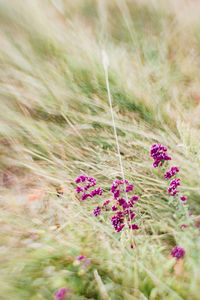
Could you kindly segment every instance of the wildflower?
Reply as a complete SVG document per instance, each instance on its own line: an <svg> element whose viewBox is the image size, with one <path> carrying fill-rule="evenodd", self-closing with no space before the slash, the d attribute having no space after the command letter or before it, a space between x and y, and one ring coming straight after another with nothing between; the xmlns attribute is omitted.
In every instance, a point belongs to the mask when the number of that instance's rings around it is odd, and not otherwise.
<svg viewBox="0 0 200 300"><path fill-rule="evenodd" d="M107 206L110 202L110 200L108 200L104 202L103 206Z"/></svg>
<svg viewBox="0 0 200 300"><path fill-rule="evenodd" d="M56 300L64 300L67 292L67 289L64 287L59 289L55 292L54 297Z"/></svg>
<svg viewBox="0 0 200 300"><path fill-rule="evenodd" d="M79 193L83 191L84 190L80 187L77 187L76 190L77 193Z"/></svg>
<svg viewBox="0 0 200 300"><path fill-rule="evenodd" d="M81 260L85 258L86 257L82 255L80 256L79 256L75 259L77 260Z"/></svg>
<svg viewBox="0 0 200 300"><path fill-rule="evenodd" d="M101 196L103 192L100 188L95 189L89 193L90 192L86 193L86 191L87 191L92 187L96 185L96 179L92 177L89 178L87 175L83 174L77 177L75 181L76 184L80 183L84 183L84 185L82 186L78 186L76 187L76 191L78 194L83 192L82 197L81 195L81 200L84 200L88 198L88 197L92 198L97 195Z"/></svg>
<svg viewBox="0 0 200 300"><path fill-rule="evenodd" d="M134 224L130 225L129 224L129 228L133 230L138 230L139 229L138 225Z"/></svg>
<svg viewBox="0 0 200 300"><path fill-rule="evenodd" d="M130 209L129 208L133 207L134 203L138 200L138 196L134 196L129 200L127 194L126 197L126 201L123 197L119 198L122 192L123 193L128 193L133 190L133 185L129 184L128 180L117 180L115 181L114 181L111 188L111 193L112 191L115 200L117 200L117 205L118 203L119 207L115 206L116 205L112 206L112 211L115 211L120 210L111 218L111 222L114 228L117 232L119 232L125 227L124 222L125 218L129 223L135 216L135 213ZM120 189L120 185L126 185L124 189ZM133 226L133 229L137 229L137 228Z"/></svg>
<svg viewBox="0 0 200 300"><path fill-rule="evenodd" d="M125 225L123 224L119 226L116 230L118 232L119 232L123 229Z"/></svg>
<svg viewBox="0 0 200 300"><path fill-rule="evenodd" d="M117 207L116 206L112 206L111 210L112 208L112 211L116 211L117 209Z"/></svg>
<svg viewBox="0 0 200 300"><path fill-rule="evenodd" d="M170 182L170 186L174 188L172 189L176 189L176 187L180 185L180 179L174 179Z"/></svg>
<svg viewBox="0 0 200 300"><path fill-rule="evenodd" d="M129 207L133 207L133 205L134 205L137 200L138 202L138 196L134 195L136 196L133 196L129 202L128 201Z"/></svg>
<svg viewBox="0 0 200 300"><path fill-rule="evenodd" d="M95 208L93 212L95 216L97 216L101 213L101 209L98 205L96 209Z"/></svg>
<svg viewBox="0 0 200 300"><path fill-rule="evenodd" d="M118 203L120 206L124 205L125 202L126 204L126 200L122 198L120 198L119 200L118 198Z"/></svg>
<svg viewBox="0 0 200 300"><path fill-rule="evenodd" d="M129 204L125 201L123 205L122 206L123 210L125 210L125 209L129 208Z"/></svg>
<svg viewBox="0 0 200 300"><path fill-rule="evenodd" d="M128 184L128 180L116 180L115 182L114 180L112 187L111 186L111 191L114 195L115 190L117 189L119 185Z"/></svg>
<svg viewBox="0 0 200 300"><path fill-rule="evenodd" d="M138 201L139 197L135 195L130 199L133 201Z"/></svg>
<svg viewBox="0 0 200 300"><path fill-rule="evenodd" d="M97 195L102 195L103 191L102 192L101 188L99 188L94 190L90 193L91 197L93 197Z"/></svg>
<svg viewBox="0 0 200 300"><path fill-rule="evenodd" d="M76 261L80 261L85 264L87 265L90 264L90 259L86 258L85 256L81 255L82 256L78 256L76 259ZM76 263L75 265L77 265Z"/></svg>
<svg viewBox="0 0 200 300"><path fill-rule="evenodd" d="M77 183L77 184L81 182L86 182L84 181L88 180L88 176L84 174L80 175L79 175L76 180L75 182Z"/></svg>
<svg viewBox="0 0 200 300"><path fill-rule="evenodd" d="M92 177L91 176L88 180L89 182L94 183L96 182L96 179Z"/></svg>
<svg viewBox="0 0 200 300"><path fill-rule="evenodd" d="M177 190L176 189L178 185L179 187L180 183L180 179L173 179L170 183L170 187L168 188L168 192L171 196L175 196L175 195L180 192Z"/></svg>
<svg viewBox="0 0 200 300"><path fill-rule="evenodd" d="M92 197L91 196L90 194L87 194L84 192L81 198L81 200L84 200L88 198L88 197Z"/></svg>
<svg viewBox="0 0 200 300"><path fill-rule="evenodd" d="M108 205L110 202L110 200L108 200L104 202L102 208L106 210L104 211L109 211L109 209Z"/></svg>
<svg viewBox="0 0 200 300"><path fill-rule="evenodd" d="M117 190L115 192L114 190L113 196L114 194L114 199L116 199L120 196L120 192L121 191Z"/></svg>
<svg viewBox="0 0 200 300"><path fill-rule="evenodd" d="M126 192L132 191L133 189L133 185L131 183L130 185L126 187Z"/></svg>
<svg viewBox="0 0 200 300"><path fill-rule="evenodd" d="M171 193L171 196L174 196L178 193L180 192L177 190L174 191Z"/></svg>
<svg viewBox="0 0 200 300"><path fill-rule="evenodd" d="M124 223L123 213L121 212L117 212L117 214L112 217L111 222L115 230L118 232L122 230L124 226L122 228L121 224L122 226L122 223Z"/></svg>
<svg viewBox="0 0 200 300"><path fill-rule="evenodd" d="M188 226L189 225L182 224L181 227L183 228L187 228Z"/></svg>
<svg viewBox="0 0 200 300"><path fill-rule="evenodd" d="M168 179L172 178L178 171L179 173L179 168L177 167L171 167L170 171L166 172L164 175L165 178Z"/></svg>
<svg viewBox="0 0 200 300"><path fill-rule="evenodd" d="M130 209L131 210L126 210L124 213L124 215L128 215L128 221L132 220L135 216L135 213Z"/></svg>
<svg viewBox="0 0 200 300"><path fill-rule="evenodd" d="M152 145L150 153L151 156L154 160L153 167L156 168L159 166L162 166L164 161L172 160L170 159L172 158L167 155L167 148L163 146L160 144L156 144Z"/></svg>
<svg viewBox="0 0 200 300"><path fill-rule="evenodd" d="M184 201L188 198L184 196L180 197L181 202L182 201Z"/></svg>
<svg viewBox="0 0 200 300"><path fill-rule="evenodd" d="M86 190L86 191L91 187L97 184L95 183L89 183L84 186L84 190Z"/></svg>
<svg viewBox="0 0 200 300"><path fill-rule="evenodd" d="M131 244L131 249L133 249L133 244Z"/></svg>
<svg viewBox="0 0 200 300"><path fill-rule="evenodd" d="M185 250L182 248L178 246L175 246L171 252L171 256L177 258L177 259L181 259L185 254Z"/></svg>

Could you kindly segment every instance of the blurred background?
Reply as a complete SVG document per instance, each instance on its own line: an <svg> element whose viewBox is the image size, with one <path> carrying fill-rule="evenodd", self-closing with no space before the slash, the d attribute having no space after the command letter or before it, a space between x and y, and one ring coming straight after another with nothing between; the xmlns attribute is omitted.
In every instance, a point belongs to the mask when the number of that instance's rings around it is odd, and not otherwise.
<svg viewBox="0 0 200 300"><path fill-rule="evenodd" d="M170 299L198 299L199 273L199 257L200 165L200 1L196 0L40 0L0 0L0 190L0 231L1 241L0 252L1 262L0 299L53 299L55 291L63 286L67 288L66 299ZM121 176L112 123L102 57L103 49L109 58L108 75L117 132L126 179L133 183L140 198L138 208L143 226L141 231L136 236L136 249L131 252L127 250L128 238L126 234L119 236L114 234L108 219L103 223L93 217L94 202L80 202L75 193L73 182L81 172L97 178L104 191L105 198L109 199L109 189L113 181ZM187 196L195 226L181 230L180 225L168 203L166 184L161 171L153 169L149 151L152 143L161 143L168 147L174 165L179 165L183 192ZM178 243L182 243L187 253L184 263L176 268L174 260L169 259L170 249ZM85 255L90 261L89 265L76 264L77 255Z"/></svg>

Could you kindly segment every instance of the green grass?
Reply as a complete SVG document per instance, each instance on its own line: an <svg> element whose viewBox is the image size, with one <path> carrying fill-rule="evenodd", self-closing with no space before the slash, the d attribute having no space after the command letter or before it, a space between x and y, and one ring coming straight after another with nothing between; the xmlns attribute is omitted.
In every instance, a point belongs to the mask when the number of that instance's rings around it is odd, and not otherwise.
<svg viewBox="0 0 200 300"><path fill-rule="evenodd" d="M180 299L197 300L199 296L199 229L191 225L183 231L179 228L183 221L177 218L167 196L167 185L160 170L152 168L152 161L149 155L151 144L157 142L166 145L173 159L172 165L179 165L183 192L187 196L190 207L194 208L194 214L191 218L195 222L200 212L200 186L199 182L200 168L200 131L199 62L200 52L198 31L199 27L200 5L194 1L113 0L33 1L0 1L0 66L0 97L1 101L0 120L0 181L1 185L0 246L1 267L0 276L0 299L39 300L52 299L54 291L63 286L71 288L71 299L151 300ZM114 136L102 58L104 48L109 58L109 82L125 177L134 184L135 192L139 195L138 210L140 217L140 229L134 236L135 248L130 250L130 232L114 233L108 217L95 218L92 211L97 205L95 200L80 202L75 192L73 183L77 175L83 172L96 177L100 186L105 190L103 200L111 198L109 190L113 180L121 177L119 161ZM168 256L175 245L184 246L186 253L180 274L176 273L176 261ZM84 255L92 260L86 268L75 263L75 257ZM37 190L45 191L34 201L29 200ZM57 191L61 187L64 192L62 197L57 197Z"/></svg>

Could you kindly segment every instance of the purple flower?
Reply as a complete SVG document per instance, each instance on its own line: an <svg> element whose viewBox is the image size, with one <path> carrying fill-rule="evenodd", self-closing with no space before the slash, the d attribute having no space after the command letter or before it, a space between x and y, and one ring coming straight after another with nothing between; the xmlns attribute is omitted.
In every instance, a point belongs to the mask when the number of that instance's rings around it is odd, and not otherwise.
<svg viewBox="0 0 200 300"><path fill-rule="evenodd" d="M117 202L118 202L120 206L124 204L126 201L124 198L119 198Z"/></svg>
<svg viewBox="0 0 200 300"><path fill-rule="evenodd" d="M127 210L123 213L126 215L128 215L128 221L130 221L135 217L135 213L130 209L131 210Z"/></svg>
<svg viewBox="0 0 200 300"><path fill-rule="evenodd" d="M100 195L102 195L103 191L102 192L101 188L98 188L97 190L97 194Z"/></svg>
<svg viewBox="0 0 200 300"><path fill-rule="evenodd" d="M181 202L182 201L184 201L188 198L184 196L180 197Z"/></svg>
<svg viewBox="0 0 200 300"><path fill-rule="evenodd" d="M119 226L116 230L118 232L119 232L123 229L125 225L123 224Z"/></svg>
<svg viewBox="0 0 200 300"><path fill-rule="evenodd" d="M124 209L129 208L129 204L127 203L125 199L121 198L119 200L118 198L118 203L121 207L122 205L123 210L126 210Z"/></svg>
<svg viewBox="0 0 200 300"><path fill-rule="evenodd" d="M103 205L104 207L108 205L110 202L110 200L108 200L104 202Z"/></svg>
<svg viewBox="0 0 200 300"><path fill-rule="evenodd" d="M94 183L96 182L96 179L92 177L91 176L88 180L89 182Z"/></svg>
<svg viewBox="0 0 200 300"><path fill-rule="evenodd" d="M130 199L133 201L138 201L139 197L135 195Z"/></svg>
<svg viewBox="0 0 200 300"><path fill-rule="evenodd" d="M133 249L133 244L131 244L131 249Z"/></svg>
<svg viewBox="0 0 200 300"><path fill-rule="evenodd" d="M80 256L79 256L75 259L81 261L85 264L87 265L90 264L90 259L86 258L86 257L82 255Z"/></svg>
<svg viewBox="0 0 200 300"><path fill-rule="evenodd" d="M130 225L129 224L129 228L133 230L138 230L139 229L138 225L134 224Z"/></svg>
<svg viewBox="0 0 200 300"><path fill-rule="evenodd" d="M124 226L122 228L121 224L124 223L123 214L123 213L119 211L120 212L116 212L118 213L112 217L111 222L115 230L118 232L122 230Z"/></svg>
<svg viewBox="0 0 200 300"><path fill-rule="evenodd" d="M87 194L84 192L81 198L81 200L84 200L88 198L88 197L92 197L91 196L90 194Z"/></svg>
<svg viewBox="0 0 200 300"><path fill-rule="evenodd" d="M88 178L88 176L84 174L80 175L79 175L75 181L77 185L79 183L84 183L84 185L82 187L78 186L76 188L76 192L79 193L83 192L81 199L82 200L84 200L88 198L88 197L92 198L97 195L102 195L103 191L102 192L101 188L98 188L94 190L89 193L86 193L86 191L90 189L92 187L96 185L96 179L92 177Z"/></svg>
<svg viewBox="0 0 200 300"><path fill-rule="evenodd" d="M116 206L112 206L111 210L112 208L112 211L117 211L117 207Z"/></svg>
<svg viewBox="0 0 200 300"><path fill-rule="evenodd" d="M166 172L164 175L165 178L168 179L172 178L178 171L179 173L179 168L177 167L171 167L170 171Z"/></svg>
<svg viewBox="0 0 200 300"><path fill-rule="evenodd" d="M128 184L128 180L118 180L114 181L111 188L111 192L114 194L119 185Z"/></svg>
<svg viewBox="0 0 200 300"><path fill-rule="evenodd" d="M82 188L77 186L76 191L78 193L82 192L84 190Z"/></svg>
<svg viewBox="0 0 200 300"><path fill-rule="evenodd" d="M82 255L80 256L79 256L75 259L77 260L81 260L85 258L86 257Z"/></svg>
<svg viewBox="0 0 200 300"><path fill-rule="evenodd" d="M77 184L81 182L86 182L84 181L88 180L88 176L84 174L82 174L78 176L75 182L76 184L77 182Z"/></svg>
<svg viewBox="0 0 200 300"><path fill-rule="evenodd" d="M102 192L101 188L99 188L94 190L90 193L91 197L93 197L97 195L102 195L103 191Z"/></svg>
<svg viewBox="0 0 200 300"><path fill-rule="evenodd" d="M153 145L152 145L151 149L150 154L154 161L153 166L155 168L157 168L159 165L162 166L164 161L172 160L170 159L172 158L167 155L167 148L163 146L160 144L155 144Z"/></svg>
<svg viewBox="0 0 200 300"><path fill-rule="evenodd" d="M176 189L178 185L179 187L180 183L180 179L173 179L170 183L170 187L168 188L168 192L171 196L175 196L175 195L180 192L177 190Z"/></svg>
<svg viewBox="0 0 200 300"><path fill-rule="evenodd" d="M90 184L91 183L87 184L84 186L84 190L86 191L91 187Z"/></svg>
<svg viewBox="0 0 200 300"><path fill-rule="evenodd" d="M115 181L114 181L111 188L114 198L119 206L112 206L112 211L117 211L117 213L111 218L111 222L114 228L117 232L120 232L124 227L125 226L124 222L125 218L128 222L130 221L135 217L135 213L130 209L128 208L133 207L134 202L138 200L138 196L134 195L131 199L132 200L127 199L127 201L123 198L119 198L121 193L127 193L133 190L133 185L129 184L128 180L117 180ZM121 188L120 185L126 185L124 190L122 186ZM136 227L132 226L134 227L132 228L136 230Z"/></svg>
<svg viewBox="0 0 200 300"><path fill-rule="evenodd" d="M59 289L54 293L54 298L57 300L64 300L65 298L66 292L67 294L67 289L64 287Z"/></svg>
<svg viewBox="0 0 200 300"><path fill-rule="evenodd" d="M171 196L174 196L178 193L180 192L177 190L174 191L171 193Z"/></svg>
<svg viewBox="0 0 200 300"><path fill-rule="evenodd" d="M125 210L125 209L129 208L129 204L125 201L123 205L122 206L123 210Z"/></svg>
<svg viewBox="0 0 200 300"><path fill-rule="evenodd" d="M170 182L170 186L174 189L176 189L176 187L180 185L180 179L178 178L179 179L174 179Z"/></svg>
<svg viewBox="0 0 200 300"><path fill-rule="evenodd" d="M177 258L177 259L181 259L185 254L185 250L182 248L178 246L175 246L171 252L171 256Z"/></svg>
<svg viewBox="0 0 200 300"><path fill-rule="evenodd" d="M181 227L183 228L187 228L188 226L189 225L182 224Z"/></svg>
<svg viewBox="0 0 200 300"><path fill-rule="evenodd" d="M114 199L117 199L120 195L120 191L119 190L115 190L113 194L114 194Z"/></svg>
<svg viewBox="0 0 200 300"><path fill-rule="evenodd" d="M126 187L126 192L132 191L133 189L133 184L131 184Z"/></svg>
<svg viewBox="0 0 200 300"><path fill-rule="evenodd" d="M112 185L111 190L112 194L113 192L114 194L116 187Z"/></svg>
<svg viewBox="0 0 200 300"><path fill-rule="evenodd" d="M95 216L97 216L101 213L101 209L98 205L96 209L95 208L93 212Z"/></svg>

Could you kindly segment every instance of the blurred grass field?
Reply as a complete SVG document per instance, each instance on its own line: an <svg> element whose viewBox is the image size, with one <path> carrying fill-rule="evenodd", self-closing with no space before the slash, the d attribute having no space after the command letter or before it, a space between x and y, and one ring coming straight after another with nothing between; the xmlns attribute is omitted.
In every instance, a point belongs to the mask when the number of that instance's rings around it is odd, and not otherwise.
<svg viewBox="0 0 200 300"><path fill-rule="evenodd" d="M53 299L54 292L63 285L71 289L67 299L78 300L94 299L113 300L169 300L182 299L199 300L200 270L199 228L193 226L180 230L181 223L168 203L167 185L160 170L153 169L149 151L153 143L164 143L173 159L172 165L179 166L183 191L193 212L192 220L197 220L200 213L200 7L200 1L168 0L36 0L0 0L0 97L1 101L0 118L0 261L0 299L33 300ZM73 182L78 174L84 173L97 178L99 184L104 190L104 200L110 199L109 189L113 181L121 176L108 99L105 76L102 60L102 50L106 51L109 61L109 80L118 137L125 175L139 196L138 211L141 217L140 229L134 236L135 249L130 249L127 233L115 234L109 220L98 219L93 216L93 210L97 205L95 200L80 202L75 193ZM187 250L182 264L178 264L168 255L176 244ZM83 254L92 261L88 266L78 265L75 258Z"/></svg>

